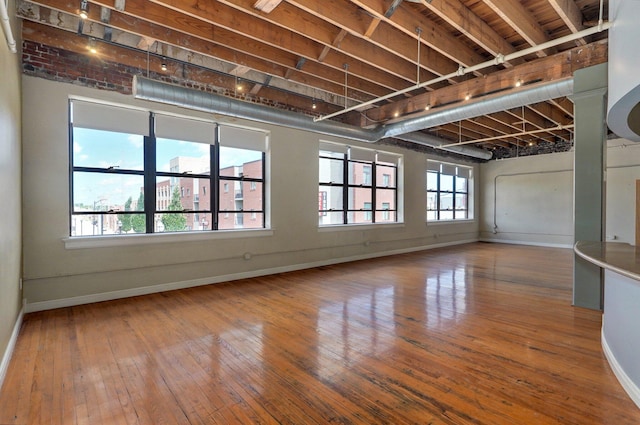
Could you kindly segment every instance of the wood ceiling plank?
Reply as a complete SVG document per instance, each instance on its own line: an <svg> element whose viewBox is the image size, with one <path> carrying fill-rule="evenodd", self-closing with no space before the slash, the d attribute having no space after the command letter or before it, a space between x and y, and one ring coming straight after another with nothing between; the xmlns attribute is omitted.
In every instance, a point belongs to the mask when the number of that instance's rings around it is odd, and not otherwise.
<svg viewBox="0 0 640 425"><path fill-rule="evenodd" d="M350 10L339 7L348 3L329 0L321 2L312 1L309 8L301 6L300 2L289 1L267 16L249 8L252 0L218 0L223 3L240 11L273 24L286 31L290 31L324 45L324 49L332 45L347 57L367 64L411 83L415 82L417 49L411 49L407 44L408 37L398 31L391 39L386 39L384 43L375 41L381 37L376 33L369 39L363 36L368 27L369 17L355 10ZM446 62L441 56L425 50L422 55L422 62L430 65L422 67L431 73L424 72L422 78L429 79L434 77L434 73L455 70L454 65ZM338 31L347 31L350 36L344 37L338 48L332 41ZM352 65L353 60L347 62Z"/></svg>
<svg viewBox="0 0 640 425"><path fill-rule="evenodd" d="M223 60L227 60L231 63L240 63L273 76L283 78L290 66L282 66L277 64L278 61L289 64L296 59L288 58L285 53L276 51L271 61L264 60L240 53L220 44L212 44L191 36L180 33L113 11L111 18L110 26L125 32L160 40L181 50L183 46L189 46L190 51L210 57ZM318 78L315 73L321 71L314 66L306 73L297 75L294 82L318 88L333 94L342 96L344 92L343 84ZM73 10L73 6L63 0L47 0L47 7L52 7L61 12L67 12L70 18L77 21ZM248 40L238 39L234 41L237 36L229 33L224 39L225 43L243 45L247 48L253 48L254 52L260 52L263 46ZM349 92L350 98L364 100L370 98L371 94L362 92L352 88ZM90 10L88 21L93 22L98 19L98 10ZM337 81L343 81L343 74L333 70ZM380 93L387 92L383 88L377 87ZM217 36L225 36L218 31ZM358 85L356 80L351 87Z"/></svg>
<svg viewBox="0 0 640 425"><path fill-rule="evenodd" d="M476 52L464 43L453 37L449 37L449 31L441 25L432 20L427 18L408 7L404 4L400 4L391 17L387 17L388 3L384 0L351 0L352 3L367 11L370 14L417 40L418 36L415 28L420 28L422 32L420 38L422 43L450 59L456 63L465 66L470 66L483 62L487 59Z"/></svg>
<svg viewBox="0 0 640 425"><path fill-rule="evenodd" d="M380 60L385 62L393 68L403 67L405 60L409 65L408 73L403 72L402 76L409 76L409 81L415 82L416 68L418 61L417 37L411 37L384 22L380 23L370 37L365 37L370 25L370 16L364 13L354 4L338 0L324 0L320 2L315 0L290 0L287 2L311 15L315 16L349 32L354 37L348 37L348 43L341 44L341 51L364 51L372 48L367 46L371 44L396 57L395 61L392 57L380 56ZM420 76L423 81L434 77L447 74L455 71L459 65L427 46L423 46L420 52L420 66L431 73ZM248 0L226 0L224 1L242 2ZM376 55L375 50L371 55Z"/></svg>
<svg viewBox="0 0 640 425"><path fill-rule="evenodd" d="M556 99L549 101L553 104L568 116L572 118L573 120L574 114L574 108L573 104L567 97L560 99Z"/></svg>
<svg viewBox="0 0 640 425"><path fill-rule="evenodd" d="M451 25L467 37L480 46L492 55L496 56L500 54L504 55L515 52L515 48L502 37L479 17L458 0L422 0L422 4L431 11Z"/></svg>
<svg viewBox="0 0 640 425"><path fill-rule="evenodd" d="M523 6L520 1L516 1L482 0L488 6L499 16L506 22L528 43L533 46L549 41L549 37L541 28L539 24L530 11ZM547 55L544 50L537 52L538 57L543 57ZM549 52L554 52L551 48Z"/></svg>
<svg viewBox="0 0 640 425"><path fill-rule="evenodd" d="M165 21L165 25L171 26L180 24L175 19L184 20L186 15L208 24L214 25L215 29L222 28L252 39L292 53L299 57L304 57L314 62L324 48L322 44L293 32L280 30L278 26L266 21L252 17L246 14L240 16L239 11L218 1L212 2L200 2L196 0L185 1L181 0L153 0L149 1L135 0L142 10L136 12L140 16L146 16L147 9L152 5L172 10L180 15L172 21ZM343 54L330 54L325 59L324 64L338 70L342 69L344 63L349 63L351 73L360 78L388 88L392 90L398 90L406 86L407 81L361 61L353 60L348 56ZM272 14L279 11L281 4ZM134 1L128 0L128 4Z"/></svg>
<svg viewBox="0 0 640 425"><path fill-rule="evenodd" d="M581 12L574 0L548 0L550 4L572 33L576 33L584 29L583 17ZM583 45L587 44L583 38L578 41Z"/></svg>
<svg viewBox="0 0 640 425"><path fill-rule="evenodd" d="M460 101L468 93L475 97L487 93L494 93L512 88L518 79L522 80L525 84L532 82L547 82L570 78L577 69L607 62L607 41L598 41L583 47L579 47L499 71L495 72L484 77L471 79L427 93L416 95L409 99L400 100L366 112L373 121L385 121L394 117L394 113L409 114L421 111L428 105L435 106Z"/></svg>
<svg viewBox="0 0 640 425"><path fill-rule="evenodd" d="M365 39L366 38L370 38L373 33L374 33L381 21L381 19L376 18L372 18L372 19L367 29L364 34Z"/></svg>
<svg viewBox="0 0 640 425"><path fill-rule="evenodd" d="M127 14L115 11L114 0L97 0L101 6L113 9L110 26L142 36L155 38L173 46L184 47L196 52L234 63L248 66L261 72L283 78L287 69L295 68L298 58L290 53L274 47L184 15L179 15L175 12L157 5L130 0L127 4ZM329 84L319 83L318 88L336 94L344 93L343 84L344 80L343 72L335 67L328 67L312 61L304 72L308 78L326 80ZM379 96L387 93L389 88L375 84L370 81L354 77L350 84L356 99L369 99L371 95ZM41 0L34 3L75 15L76 8L74 4L64 0ZM89 12L91 21L98 21L97 12L90 8ZM161 25L168 21L174 23L172 28L167 28ZM297 75L295 80L304 84L304 79ZM145 20L135 17L141 14L145 15Z"/></svg>
<svg viewBox="0 0 640 425"><path fill-rule="evenodd" d="M530 109L549 121L557 125L566 125L573 124L573 118L565 113L560 109L554 106L552 102L542 102L529 105L528 106Z"/></svg>
<svg viewBox="0 0 640 425"><path fill-rule="evenodd" d="M87 38L71 31L67 31L24 19L23 24L23 39L80 54L87 54ZM149 67L156 70L161 68L162 59L155 56L148 57L142 52L138 52L109 43L99 43L99 53L97 57L89 56L89 61L93 60L102 67L108 66L109 62L121 64L143 70ZM234 78L229 76L207 71L197 67L186 65L186 79L205 85L233 91L235 84ZM264 86L262 90L262 97L283 105L288 105L305 110L311 110L311 103L308 96L301 96ZM179 74L179 79L183 79L183 67L169 61L167 75ZM324 109L328 112L337 109L323 102L316 102L321 114Z"/></svg>

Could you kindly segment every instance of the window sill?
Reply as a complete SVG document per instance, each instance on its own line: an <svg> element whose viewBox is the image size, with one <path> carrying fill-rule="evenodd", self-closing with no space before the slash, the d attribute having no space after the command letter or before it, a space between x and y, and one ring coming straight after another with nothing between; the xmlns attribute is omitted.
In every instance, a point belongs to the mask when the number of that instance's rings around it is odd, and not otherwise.
<svg viewBox="0 0 640 425"><path fill-rule="evenodd" d="M399 228L404 227L404 223L380 223L376 224L364 223L362 224L347 224L327 225L319 226L317 231L321 232L344 231L355 230L365 230L387 228Z"/></svg>
<svg viewBox="0 0 640 425"><path fill-rule="evenodd" d="M475 219L460 219L456 220L434 220L428 221L425 223L429 226L430 225L439 225L456 224L460 224L471 223L475 222Z"/></svg>
<svg viewBox="0 0 640 425"><path fill-rule="evenodd" d="M113 236L93 236L67 237L62 239L65 245L65 249L78 249L129 246L166 243L187 242L191 242L211 240L243 238L273 236L273 229L256 229L254 230L245 230L211 231L170 233L154 234L141 234Z"/></svg>

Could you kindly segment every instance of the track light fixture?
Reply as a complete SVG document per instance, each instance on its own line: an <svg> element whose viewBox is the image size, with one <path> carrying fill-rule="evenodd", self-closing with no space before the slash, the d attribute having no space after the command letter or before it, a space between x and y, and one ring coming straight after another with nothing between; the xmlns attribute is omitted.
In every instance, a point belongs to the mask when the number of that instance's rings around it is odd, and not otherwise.
<svg viewBox="0 0 640 425"><path fill-rule="evenodd" d="M317 105L315 101L315 99L312 104L312 109L315 109L313 110L317 109Z"/></svg>
<svg viewBox="0 0 640 425"><path fill-rule="evenodd" d="M163 58L163 62L161 64L161 70L163 71L167 71L167 65L165 61L165 58Z"/></svg>
<svg viewBox="0 0 640 425"><path fill-rule="evenodd" d="M89 6L88 4L88 0L81 0L80 2L79 17L84 20L88 18L88 10Z"/></svg>
<svg viewBox="0 0 640 425"><path fill-rule="evenodd" d="M97 50L96 43L94 38L90 38L88 44L87 48L91 54L97 54Z"/></svg>
<svg viewBox="0 0 640 425"><path fill-rule="evenodd" d="M425 111L429 111L431 107L431 105L429 104L427 104L424 109Z"/></svg>
<svg viewBox="0 0 640 425"><path fill-rule="evenodd" d="M522 81L519 79L518 79L515 84L515 87L520 87L522 85Z"/></svg>
<svg viewBox="0 0 640 425"><path fill-rule="evenodd" d="M465 101L466 101L470 100L471 96L472 95L468 93L465 97Z"/></svg>

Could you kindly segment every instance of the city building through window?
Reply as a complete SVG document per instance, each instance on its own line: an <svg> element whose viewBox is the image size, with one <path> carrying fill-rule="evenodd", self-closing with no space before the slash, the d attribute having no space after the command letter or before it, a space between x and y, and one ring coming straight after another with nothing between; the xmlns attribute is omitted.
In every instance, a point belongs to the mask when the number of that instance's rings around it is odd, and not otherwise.
<svg viewBox="0 0 640 425"><path fill-rule="evenodd" d="M467 220L472 218L469 207L470 203L470 194L469 189L472 178L472 169L469 167L429 160L427 164L427 221Z"/></svg>
<svg viewBox="0 0 640 425"><path fill-rule="evenodd" d="M335 225L397 222L399 217L398 204L398 178L402 160L401 155L321 141L319 151L319 225Z"/></svg>
<svg viewBox="0 0 640 425"><path fill-rule="evenodd" d="M266 222L265 187L266 132L216 124L212 122L72 99L70 103L71 118L70 147L71 169L70 236L122 235L140 233L154 233L236 229L264 228Z"/></svg>

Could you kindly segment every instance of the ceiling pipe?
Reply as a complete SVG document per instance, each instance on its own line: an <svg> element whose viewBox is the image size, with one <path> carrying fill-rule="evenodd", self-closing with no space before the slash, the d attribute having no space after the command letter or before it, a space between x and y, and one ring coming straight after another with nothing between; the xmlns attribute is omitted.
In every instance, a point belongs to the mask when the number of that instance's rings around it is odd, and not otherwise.
<svg viewBox="0 0 640 425"><path fill-rule="evenodd" d="M427 87L437 83L446 81L456 77L460 77L471 72L475 72L516 59L553 47L589 36L608 29L612 26L611 22L602 22L598 26L590 28L552 40L512 53L505 55L500 54L493 59L472 66L466 67L460 66L457 71L394 92L344 109L330 114L314 118L314 121L320 121L338 116L351 111L375 104L381 101L389 99L412 91Z"/></svg>
<svg viewBox="0 0 640 425"><path fill-rule="evenodd" d="M543 83L511 93L499 95L469 103L465 103L461 105L383 126L384 130L384 137L397 137L398 135L459 121L494 113L567 96L573 94L573 78L549 83Z"/></svg>
<svg viewBox="0 0 640 425"><path fill-rule="evenodd" d="M384 127L379 127L375 129L365 129L333 121L315 122L307 116L289 111L275 109L219 95L156 81L136 75L133 79L133 94L135 98L150 101L211 113L231 116L271 124L282 126L369 143L374 143L386 137ZM404 134L396 133L395 138L479 159L488 160L492 158L492 153L475 147L465 146L457 146L445 147L447 142L429 135L417 132L408 132Z"/></svg>
<svg viewBox="0 0 640 425"><path fill-rule="evenodd" d="M3 32L4 32L7 43L9 48L12 53L17 53L17 49L16 42L13 36L11 28L8 14L7 7L4 0L0 0L0 19L2 23Z"/></svg>

